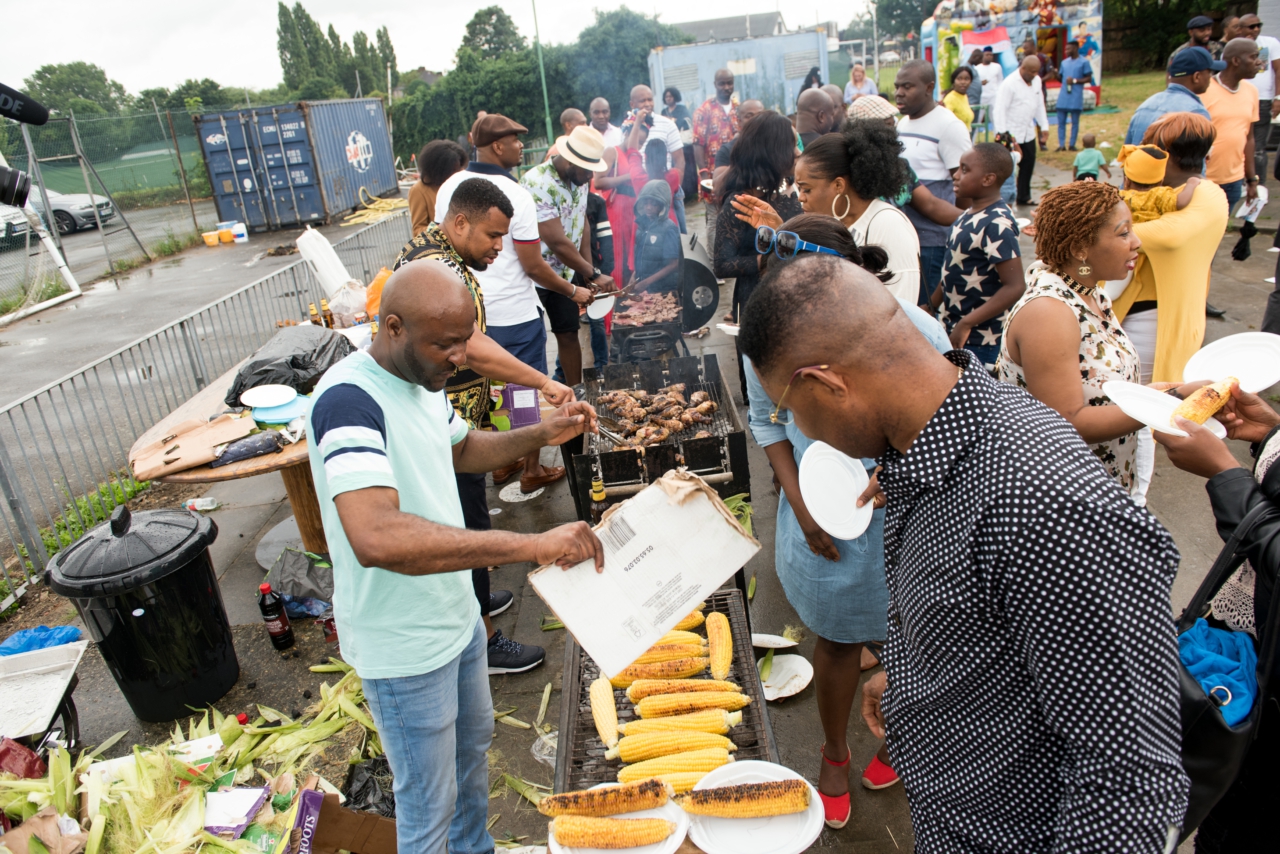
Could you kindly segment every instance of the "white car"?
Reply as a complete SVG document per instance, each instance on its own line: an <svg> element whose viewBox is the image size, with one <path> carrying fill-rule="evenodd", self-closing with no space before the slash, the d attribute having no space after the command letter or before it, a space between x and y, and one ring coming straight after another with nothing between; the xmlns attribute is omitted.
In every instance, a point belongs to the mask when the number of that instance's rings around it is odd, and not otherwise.
<svg viewBox="0 0 1280 854"><path fill-rule="evenodd" d="M24 213L18 208L0 204L0 251L4 251L25 246L25 236L29 226Z"/></svg>
<svg viewBox="0 0 1280 854"><path fill-rule="evenodd" d="M901 55L895 51L887 51L881 53L879 57L879 62L883 64L891 64L901 62Z"/></svg>

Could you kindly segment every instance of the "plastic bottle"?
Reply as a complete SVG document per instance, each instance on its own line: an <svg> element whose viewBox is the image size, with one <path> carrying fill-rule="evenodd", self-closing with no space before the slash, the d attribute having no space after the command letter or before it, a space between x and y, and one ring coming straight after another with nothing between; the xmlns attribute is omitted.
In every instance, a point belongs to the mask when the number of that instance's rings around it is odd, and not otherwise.
<svg viewBox="0 0 1280 854"><path fill-rule="evenodd" d="M607 498L602 479L598 478L593 478L592 482L590 511L594 525L601 522L604 513L608 508Z"/></svg>
<svg viewBox="0 0 1280 854"><path fill-rule="evenodd" d="M260 586L259 607L272 643L276 649L281 650L292 647L295 641L288 617L285 610L283 601L279 595L273 592L269 583L264 582Z"/></svg>
<svg viewBox="0 0 1280 854"><path fill-rule="evenodd" d="M309 322L315 325L323 325L318 311L314 303L309 303Z"/></svg>

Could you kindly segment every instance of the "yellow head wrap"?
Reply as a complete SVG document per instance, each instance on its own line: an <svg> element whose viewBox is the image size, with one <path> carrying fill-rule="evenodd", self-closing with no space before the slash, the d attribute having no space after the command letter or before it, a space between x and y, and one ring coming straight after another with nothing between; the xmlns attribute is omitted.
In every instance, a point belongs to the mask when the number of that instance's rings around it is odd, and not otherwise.
<svg viewBox="0 0 1280 854"><path fill-rule="evenodd" d="M1117 159L1123 164L1125 176L1135 183L1147 185L1160 184L1164 179L1168 156L1163 150L1151 145L1123 145Z"/></svg>

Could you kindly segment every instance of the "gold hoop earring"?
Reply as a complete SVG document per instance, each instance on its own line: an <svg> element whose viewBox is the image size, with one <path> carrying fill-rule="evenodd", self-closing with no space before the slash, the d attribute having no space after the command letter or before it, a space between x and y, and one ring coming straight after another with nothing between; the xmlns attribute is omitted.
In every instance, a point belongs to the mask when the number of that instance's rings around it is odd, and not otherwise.
<svg viewBox="0 0 1280 854"><path fill-rule="evenodd" d="M1089 276L1092 272L1092 268L1087 264L1082 263L1078 268L1078 274L1081 276Z"/></svg>
<svg viewBox="0 0 1280 854"><path fill-rule="evenodd" d="M837 213L835 209L837 200L833 199L831 206L832 214L836 219L841 220L850 213L851 205L851 201L847 195L841 194L838 198L844 199L845 205L843 213Z"/></svg>

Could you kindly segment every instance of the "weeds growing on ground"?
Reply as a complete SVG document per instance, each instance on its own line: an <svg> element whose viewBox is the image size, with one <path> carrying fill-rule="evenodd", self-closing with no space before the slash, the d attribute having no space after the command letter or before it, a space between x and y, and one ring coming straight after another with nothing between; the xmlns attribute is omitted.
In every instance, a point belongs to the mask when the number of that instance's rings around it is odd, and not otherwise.
<svg viewBox="0 0 1280 854"><path fill-rule="evenodd" d="M30 283L24 283L19 292L10 296L0 297L0 316L16 311L26 303L28 294L32 286ZM61 278L54 278L46 280L37 297L31 300L31 304L36 304L68 292L68 288Z"/></svg>

